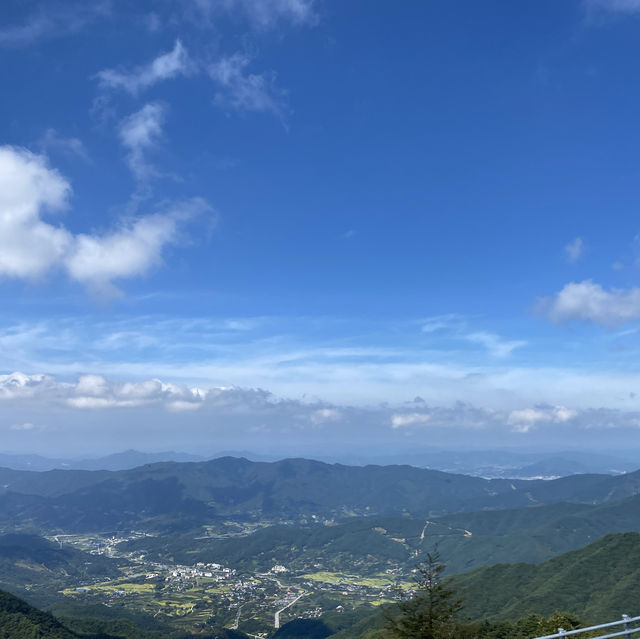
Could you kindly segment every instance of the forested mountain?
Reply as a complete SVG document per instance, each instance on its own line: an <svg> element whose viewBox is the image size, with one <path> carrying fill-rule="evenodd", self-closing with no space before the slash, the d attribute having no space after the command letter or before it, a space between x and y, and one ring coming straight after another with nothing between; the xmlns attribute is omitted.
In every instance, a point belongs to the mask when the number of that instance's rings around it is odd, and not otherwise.
<svg viewBox="0 0 640 639"><path fill-rule="evenodd" d="M79 635L71 631L60 623L56 618L31 606L25 602L6 592L0 590L0 639L29 639L41 637L48 639L79 639Z"/></svg>
<svg viewBox="0 0 640 639"><path fill-rule="evenodd" d="M216 518L235 517L245 519L302 522L324 519L342 520L354 516L402 514L419 518L486 509L502 509L565 501L582 504L606 503L635 495L640 491L640 471L618 476L598 475L577 475L550 481L494 479L490 480L405 466L375 466L355 467L298 459L269 463L228 457L207 462L187 463L158 463L118 472L57 470L40 473L0 469L0 525L6 526L13 522L30 522L33 527L51 530L84 531L134 527L142 524L164 530L183 530L201 525Z"/></svg>
<svg viewBox="0 0 640 639"><path fill-rule="evenodd" d="M532 613L547 615L557 610L569 611L593 623L619 618L622 614L639 615L640 609L637 595L640 590L640 533L626 533L607 536L583 548L556 557L538 565L528 564L500 564L479 568L465 574L455 576L452 582L456 588L466 592L466 613L473 618L514 619Z"/></svg>

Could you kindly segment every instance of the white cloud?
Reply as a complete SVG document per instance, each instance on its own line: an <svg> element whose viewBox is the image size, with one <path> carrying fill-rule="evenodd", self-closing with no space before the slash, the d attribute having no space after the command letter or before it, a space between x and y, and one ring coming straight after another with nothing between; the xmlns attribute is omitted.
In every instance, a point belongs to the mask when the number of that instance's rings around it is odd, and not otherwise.
<svg viewBox="0 0 640 639"><path fill-rule="evenodd" d="M566 256L567 260L572 263L576 262L581 258L584 253L585 249L583 238L577 237L572 241L565 246L564 249Z"/></svg>
<svg viewBox="0 0 640 639"><path fill-rule="evenodd" d="M516 349L526 346L527 342L522 340L504 340L499 336L495 334L483 331L479 331L463 336L470 342L479 344L485 348L493 357L500 358L508 357Z"/></svg>
<svg viewBox="0 0 640 639"><path fill-rule="evenodd" d="M561 406L551 407L547 406L532 408L527 408L516 410L510 412L506 423L511 426L515 432L525 433L529 432L540 423L550 423L561 424L570 421L578 416L578 411Z"/></svg>
<svg viewBox="0 0 640 639"><path fill-rule="evenodd" d="M44 390L52 388L55 384L54 378L42 374L28 375L19 372L15 372L10 374L0 375L0 400L29 399L37 395L41 395Z"/></svg>
<svg viewBox="0 0 640 639"><path fill-rule="evenodd" d="M55 211L67 207L71 189L70 185L60 173L48 166L45 158L16 147L2 146L0 150L0 276L23 278L36 278L42 276L55 264L62 260L72 242L72 237L64 228L55 226L42 220L40 215L47 211Z"/></svg>
<svg viewBox="0 0 640 639"><path fill-rule="evenodd" d="M83 409L126 408L137 407L154 403L160 403L170 410L184 410L188 407L196 409L204 399L199 389L192 390L187 387L164 383L156 379L139 382L118 383L96 375L88 375L79 378L75 386L70 386L65 389L66 403L71 407Z"/></svg>
<svg viewBox="0 0 640 639"><path fill-rule="evenodd" d="M156 146L162 136L163 128L166 117L166 107L162 104L156 102L147 104L138 111L125 118L120 124L118 132L121 142L129 151L127 162L131 170L139 181L144 181L156 175L156 171L146 160L145 153L150 149Z"/></svg>
<svg viewBox="0 0 640 639"><path fill-rule="evenodd" d="M314 0L195 0L195 5L208 15L213 12L228 11L243 13L255 29L262 30L273 28L282 22L288 22L296 26L314 26L318 21L318 16L314 8Z"/></svg>
<svg viewBox="0 0 640 639"><path fill-rule="evenodd" d="M602 326L612 328L640 318L640 288L634 288L626 290L616 289L606 290L599 284L595 283L591 280L566 284L552 299L546 298L539 301L538 308L548 316L552 321L557 322L572 320L582 320L592 322Z"/></svg>
<svg viewBox="0 0 640 639"><path fill-rule="evenodd" d="M185 222L208 208L202 199L194 199L174 206L166 212L153 214L122 222L116 230L101 234L84 234L74 235L63 227L56 227L44 221L40 216L48 210L57 210L67 206L71 189L69 184L61 174L49 167L44 157L19 148L0 146L0 276L28 279L40 277L54 269L64 269L73 279L86 285L97 292L114 292L112 280L143 275L160 263L163 249L177 240L179 227ZM142 147L153 137L153 131L132 127L129 133L134 148L137 143Z"/></svg>
<svg viewBox="0 0 640 639"><path fill-rule="evenodd" d="M169 412L191 411L206 406L213 409L238 410L242 412L263 411L279 405L291 407L291 415L303 408L308 421L314 424L336 421L341 415L337 409L324 405L320 409L316 403L306 403L278 400L269 393L259 389L243 389L230 386L205 389L184 384L167 383L157 379L149 379L141 381L117 381L98 374L81 375L75 382L64 382L43 374L30 375L19 372L0 376L0 401L23 401L37 403L48 403L78 409L89 410L127 408L134 408L157 404Z"/></svg>
<svg viewBox="0 0 640 639"><path fill-rule="evenodd" d="M159 56L147 65L138 67L131 71L125 71L113 69L105 69L96 74L100 87L106 89L123 90L134 95L162 81L189 74L194 71L195 65L190 59L187 51L180 40L176 40L172 50Z"/></svg>
<svg viewBox="0 0 640 639"><path fill-rule="evenodd" d="M81 234L76 236L73 249L67 257L65 264L68 272L73 279L86 285L96 293L111 295L119 292L112 284L112 280L144 275L161 263L163 250L170 244L175 244L179 237L179 229L184 222L209 209L206 203L200 199L194 199L173 207L169 212L148 215L123 223L120 228L104 235L89 235Z"/></svg>
<svg viewBox="0 0 640 639"><path fill-rule="evenodd" d="M411 413L394 414L391 418L391 424L393 429L400 429L408 426L425 425L431 419L431 415L426 413L418 413L415 412Z"/></svg>
<svg viewBox="0 0 640 639"><path fill-rule="evenodd" d="M274 72L259 74L246 73L246 68L251 61L250 57L243 53L237 53L224 57L209 66L208 71L211 78L215 81L219 88L213 102L220 107L241 111L265 112L271 113L281 118L286 114L286 106L284 100L284 92L275 87L275 76Z"/></svg>

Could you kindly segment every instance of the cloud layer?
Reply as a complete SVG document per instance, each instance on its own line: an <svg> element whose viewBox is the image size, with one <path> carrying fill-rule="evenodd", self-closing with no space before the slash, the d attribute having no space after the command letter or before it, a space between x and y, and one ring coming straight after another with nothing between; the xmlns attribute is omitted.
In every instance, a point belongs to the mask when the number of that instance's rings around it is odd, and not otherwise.
<svg viewBox="0 0 640 639"><path fill-rule="evenodd" d="M118 381L96 374L85 374L72 381L61 381L50 375L15 373L0 375L1 433L17 442L31 438L34 432L41 438L54 437L60 443L79 436L85 442L116 440L120 448L145 442L148 449L156 431L162 434L163 445L181 442L183 448L195 449L216 442L219 450L229 446L261 446L270 441L282 446L343 445L356 442L377 447L427 443L432 447L459 437L476 445L494 445L499 442L516 444L537 441L572 441L579 433L582 440L591 437L623 438L637 437L640 427L640 413L606 408L573 408L560 405L535 404L512 410L498 410L463 402L445 406L429 404L420 399L389 405L356 406L331 403L317 399L299 400L280 397L259 388L225 387L204 387L170 383L157 379Z"/></svg>

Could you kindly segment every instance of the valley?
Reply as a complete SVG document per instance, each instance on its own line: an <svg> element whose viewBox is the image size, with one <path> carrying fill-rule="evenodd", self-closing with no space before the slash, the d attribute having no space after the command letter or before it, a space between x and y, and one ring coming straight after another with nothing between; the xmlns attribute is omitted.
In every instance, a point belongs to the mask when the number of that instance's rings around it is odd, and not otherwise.
<svg viewBox="0 0 640 639"><path fill-rule="evenodd" d="M416 569L427 553L437 548L450 576L468 593L467 614L474 618L510 619L528 612L552 613L548 603L515 605L497 593L486 599L487 583L504 594L501 584L513 566L545 566L568 551L579 552L608 533L633 534L640 529L640 485L635 472L627 475L580 475L549 481L486 480L406 467L347 467L293 459L270 464L227 458L213 462L158 464L120 472L55 471L40 473L0 471L4 478L2 499L14 509L10 523L6 511L0 511L0 587L60 616L73 618L126 619L150 630L205 634L221 627L260 639L265 639L297 619L315 620L339 634L377 617L377 609L413 593ZM594 611L609 612L616 602L597 607L569 600L588 616ZM619 568L631 578L635 563ZM628 551L636 542L633 536L626 541Z"/></svg>

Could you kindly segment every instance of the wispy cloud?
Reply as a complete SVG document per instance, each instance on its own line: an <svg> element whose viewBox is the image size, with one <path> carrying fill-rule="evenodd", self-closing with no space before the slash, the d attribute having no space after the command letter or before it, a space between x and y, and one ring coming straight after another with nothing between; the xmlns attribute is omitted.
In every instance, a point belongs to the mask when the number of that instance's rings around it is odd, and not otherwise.
<svg viewBox="0 0 640 639"><path fill-rule="evenodd" d="M33 44L43 39L70 34L79 31L89 24L110 14L111 10L111 2L107 0L95 0L91 2L58 2L53 0L39 3L33 11L27 15L21 23L8 25L0 29L0 46L9 47L21 47Z"/></svg>
<svg viewBox="0 0 640 639"><path fill-rule="evenodd" d="M460 329L463 324L463 320L460 316L453 314L449 314L445 315L441 315L432 317L425 319L421 329L423 333L433 333L445 329L456 331Z"/></svg>
<svg viewBox="0 0 640 639"><path fill-rule="evenodd" d="M481 346L493 357L499 359L508 357L517 349L527 345L526 340L512 340L506 339L493 332L482 330L469 330L469 321L457 314L448 314L426 318L421 328L422 332L428 335L433 335L433 339L453 340L467 342Z"/></svg>
<svg viewBox="0 0 640 639"><path fill-rule="evenodd" d="M121 142L129 151L127 162L132 172L139 181L145 181L157 175L155 168L146 160L146 153L157 145L162 137L167 110L166 106L157 102L147 104L139 110L123 119L118 127L118 134Z"/></svg>
<svg viewBox="0 0 640 639"><path fill-rule="evenodd" d="M633 14L640 13L640 0L585 0L585 3L588 9Z"/></svg>
<svg viewBox="0 0 640 639"><path fill-rule="evenodd" d="M465 339L471 342L483 346L493 357L500 358L505 358L512 354L513 350L526 346L527 342L523 340L505 340L496 334L484 331L479 331L464 335Z"/></svg>
<svg viewBox="0 0 640 639"><path fill-rule="evenodd" d="M297 26L313 26L318 23L319 17L316 11L314 0L188 0L193 2L196 7L207 16L215 13L226 12L232 12L242 14L256 30L265 30L274 28L283 23L287 23Z"/></svg>
<svg viewBox="0 0 640 639"><path fill-rule="evenodd" d="M246 53L236 53L230 56L223 57L209 66L208 73L219 89L214 98L214 103L221 108L239 111L263 112L275 115L282 119L286 114L288 109L285 100L285 92L275 86L275 73L269 72L258 74L248 73L246 69L252 60Z"/></svg>
<svg viewBox="0 0 640 639"><path fill-rule="evenodd" d="M58 152L66 155L78 157L85 162L90 163L91 159L87 150L83 142L79 138L73 137L67 137L61 136L54 128L48 128L38 142L38 146L45 152Z"/></svg>
<svg viewBox="0 0 640 639"><path fill-rule="evenodd" d="M581 320L591 322L607 328L615 328L631 321L640 319L640 288L606 290L603 286L590 280L585 280L581 282L573 282L566 284L553 298L543 298L538 301L538 309L554 322Z"/></svg>
<svg viewBox="0 0 640 639"><path fill-rule="evenodd" d="M15 431L30 431L38 428L32 423L28 422L24 423L20 423L12 424L10 428Z"/></svg>
<svg viewBox="0 0 640 639"><path fill-rule="evenodd" d="M157 57L146 65L137 67L130 71L118 69L105 69L96 74L100 87L104 89L123 90L134 95L162 81L189 74L195 71L195 64L189 57L187 50L182 44L180 40L176 40L172 50Z"/></svg>
<svg viewBox="0 0 640 639"><path fill-rule="evenodd" d="M67 378L89 371L109 378L139 380L158 377L173 383L199 387L224 386L266 388L281 397L318 397L337 404L363 405L378 402L402 403L418 395L431 405L448 405L461 401L497 410L512 410L542 403L554 406L590 407L603 406L640 409L640 400L634 394L640 386L640 374L632 370L617 371L614 365L595 371L585 369L581 362L562 366L514 364L499 358L479 358L455 347L438 351L416 348L415 344L381 346L352 344L344 338L319 340L315 331L310 336L305 318L253 318L135 317L107 320L100 316L0 325L0 348L5 366L13 370L41 370ZM399 413L430 413L430 426L437 419L424 406L414 406ZM466 418L470 424L477 418L470 414ZM354 334L363 327L355 323Z"/></svg>
<svg viewBox="0 0 640 639"><path fill-rule="evenodd" d="M585 246L583 238L577 237L566 245L564 248L566 258L570 263L574 263L578 261L583 255L585 251Z"/></svg>

